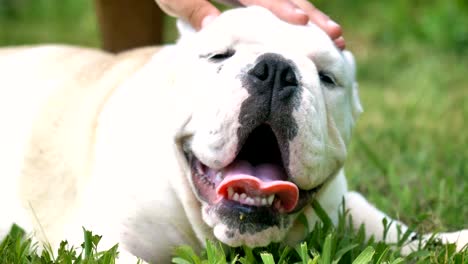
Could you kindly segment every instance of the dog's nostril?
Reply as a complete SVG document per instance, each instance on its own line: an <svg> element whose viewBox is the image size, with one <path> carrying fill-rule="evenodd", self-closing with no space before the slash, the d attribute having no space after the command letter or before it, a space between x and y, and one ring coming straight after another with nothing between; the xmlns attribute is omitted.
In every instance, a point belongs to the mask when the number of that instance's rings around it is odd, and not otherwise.
<svg viewBox="0 0 468 264"><path fill-rule="evenodd" d="M288 68L284 69L283 74L281 75L283 75L281 79L284 80L284 81L286 85L297 86L298 84L298 82L296 76L291 67L286 67Z"/></svg>
<svg viewBox="0 0 468 264"><path fill-rule="evenodd" d="M263 61L262 61L255 66L250 73L252 75L262 81L266 81L269 75L268 68L268 64Z"/></svg>

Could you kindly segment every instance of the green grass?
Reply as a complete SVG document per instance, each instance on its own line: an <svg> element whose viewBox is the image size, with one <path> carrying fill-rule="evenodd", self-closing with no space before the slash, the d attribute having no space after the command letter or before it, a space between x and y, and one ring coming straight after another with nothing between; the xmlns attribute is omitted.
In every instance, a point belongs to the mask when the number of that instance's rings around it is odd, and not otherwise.
<svg viewBox="0 0 468 264"><path fill-rule="evenodd" d="M468 6L459 2L458 8L453 8L455 1L432 1L428 4L416 3L402 7L399 0L392 4L375 3L354 8L352 14L342 19L349 46L355 53L359 68L358 79L360 83L361 98L365 111L356 128L346 168L351 187L362 192L381 209L423 231L468 228L468 185L466 181L468 168L468 122L468 106L465 102L468 97L468 46L466 40L468 36ZM440 28L432 33L416 34L429 28ZM337 20L345 9L331 6L337 9ZM451 16L450 23L437 18ZM438 10L432 21L427 13L434 14ZM370 17L364 14L379 14ZM365 22L359 23L359 18Z"/></svg>
<svg viewBox="0 0 468 264"><path fill-rule="evenodd" d="M96 19L92 11L93 3L91 0L0 0L0 45L38 44L41 43L66 43L90 46L99 46L99 33L96 24Z"/></svg>
<svg viewBox="0 0 468 264"><path fill-rule="evenodd" d="M252 249L247 247L230 248L218 242L207 241L206 249L199 253L195 252L192 248L183 245L175 249L172 262L178 264L225 264L230 263L253 264L257 263L272 264L288 264L292 263L303 264L336 264L340 263L361 264L371 263L375 264L420 263L452 263L461 264L468 263L468 250L456 253L454 244L444 245L433 239L417 251L407 256L400 256L399 249L407 243L411 230L401 234L398 243L391 245L366 239L364 225L357 231L350 228L348 223L349 219L343 207L338 225L334 226L319 204L315 202L313 206L317 214L322 221L317 223L304 241L295 247L290 247L280 243L275 243L263 248ZM46 264L60 263L107 264L114 263L118 254L118 244L105 251L98 251L98 245L101 237L86 230L83 233L83 243L79 247L68 245L67 242L62 242L58 250L54 252L48 248L39 253L36 246L19 227L13 226L10 233L4 241L0 243L0 264ZM389 224L384 222L385 227Z"/></svg>
<svg viewBox="0 0 468 264"><path fill-rule="evenodd" d="M50 248L46 248L39 253L38 248L19 226L14 225L5 239L0 244L0 263L5 264L48 264L52 263L69 264L109 264L114 263L118 253L118 244L105 251L98 251L97 247L101 238L100 236L94 235L89 231L83 229L83 243L78 247L69 244L64 240L60 245L57 252L53 252Z"/></svg>
<svg viewBox="0 0 468 264"><path fill-rule="evenodd" d="M351 188L360 191L379 208L421 232L451 230L468 228L468 185L467 181L468 161L468 2L461 0L397 1L352 1L340 0L332 1L318 0L313 2L343 26L348 48L356 55L361 98L365 111L357 125L349 153L346 169ZM61 42L91 46L100 45L91 0L0 0L0 45L52 42ZM371 263L379 263L377 257L389 247L381 244L365 242L349 230L319 228L309 236L319 241L307 241L308 255L312 264L319 254L321 259L334 259L339 251L347 246L357 244L351 256L344 263L351 263L370 245L374 251ZM405 259L404 263L467 263L467 250L460 254L454 254L451 247L442 247L419 250L419 258ZM272 248L253 250L254 258L261 263L262 252L270 252L277 264L283 248L277 245ZM228 261L250 255L250 250L224 248ZM389 249L380 262L392 263L399 258L397 252ZM301 258L301 250L290 249L292 262L310 263ZM175 34L173 30L167 30L166 41L173 41ZM330 241L332 251L316 244ZM333 243L341 241L344 235L349 243L339 245ZM207 252L198 258L208 260ZM173 21L168 19L167 27L171 28ZM206 263L219 263L214 260Z"/></svg>
<svg viewBox="0 0 468 264"><path fill-rule="evenodd" d="M407 256L401 256L399 251L406 242L411 231L401 235L399 242L393 245L389 245L382 242L376 242L372 239L366 240L363 226L357 231L349 228L347 214L343 211L337 226L333 226L330 220L316 202L314 207L322 222L316 224L312 231L303 242L293 248L280 244L273 244L263 248L250 249L246 247L234 248L228 248L219 243L207 241L207 248L200 254L196 254L190 247L180 247L176 249L176 255L173 259L174 263L180 264L195 263L193 264L212 263L222 264L231 263L253 264L257 263L272 264L314 264L343 263L362 264L371 263L375 264L418 263L468 263L468 250L456 254L454 245L443 245L435 240L430 240L426 246L421 246L419 250ZM382 223L388 226L389 223Z"/></svg>

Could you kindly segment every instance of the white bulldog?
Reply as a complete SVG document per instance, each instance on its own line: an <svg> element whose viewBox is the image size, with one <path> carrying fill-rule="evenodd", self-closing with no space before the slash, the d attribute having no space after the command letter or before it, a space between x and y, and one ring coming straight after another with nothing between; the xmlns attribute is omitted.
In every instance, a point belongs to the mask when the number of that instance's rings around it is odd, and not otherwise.
<svg viewBox="0 0 468 264"><path fill-rule="evenodd" d="M185 244L201 248L206 238L217 239L230 246L246 245L252 247L264 246L276 241L298 242L306 236L307 229L297 216L304 213L310 227L318 220L311 206L311 200L316 199L336 223L343 198L356 227L365 224L367 235L383 239L382 219L387 216L368 203L360 194L348 191L343 169L353 126L361 110L355 78L355 66L351 53L337 50L327 35L314 25L294 26L281 21L264 9L256 7L227 11L199 33L182 25L182 37L178 43L158 51L154 48L131 51L116 56L93 50L60 46L25 47L0 50L0 114L2 125L0 132L0 211L0 237L14 222L30 230L39 241L56 246L63 239L78 245L82 239L82 226L104 236L101 245L105 248L120 242L120 260L126 262L136 256L153 263L168 263L174 246ZM446 242L456 242L459 249L468 241L468 230L438 235ZM393 221L387 236L388 243L397 241L399 222Z"/></svg>

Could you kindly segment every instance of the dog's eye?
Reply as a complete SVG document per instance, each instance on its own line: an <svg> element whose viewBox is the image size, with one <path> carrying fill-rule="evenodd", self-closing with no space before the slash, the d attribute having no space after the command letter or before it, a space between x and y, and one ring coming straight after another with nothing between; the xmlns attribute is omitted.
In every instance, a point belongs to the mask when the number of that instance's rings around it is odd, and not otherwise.
<svg viewBox="0 0 468 264"><path fill-rule="evenodd" d="M321 81L322 82L327 85L331 85L336 86L336 81L333 75L329 73L324 72L320 71L322 72L319 72L319 77Z"/></svg>
<svg viewBox="0 0 468 264"><path fill-rule="evenodd" d="M229 49L225 51L224 52L212 54L213 55L209 56L209 60L213 62L220 62L225 60L231 57L235 54L235 50L231 49Z"/></svg>

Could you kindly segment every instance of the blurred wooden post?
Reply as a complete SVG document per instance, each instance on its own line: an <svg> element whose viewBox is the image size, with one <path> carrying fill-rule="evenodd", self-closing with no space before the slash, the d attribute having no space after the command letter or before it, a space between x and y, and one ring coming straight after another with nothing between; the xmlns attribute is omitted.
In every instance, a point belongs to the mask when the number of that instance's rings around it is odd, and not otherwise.
<svg viewBox="0 0 468 264"><path fill-rule="evenodd" d="M154 0L95 0L95 4L96 12L101 33L102 44L104 49L111 52L118 52L129 49L144 46L161 44L162 40L163 20L163 13L156 4Z"/></svg>

